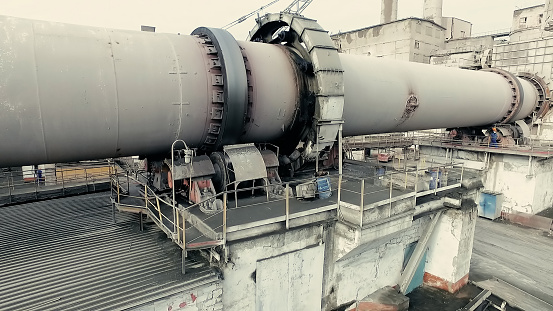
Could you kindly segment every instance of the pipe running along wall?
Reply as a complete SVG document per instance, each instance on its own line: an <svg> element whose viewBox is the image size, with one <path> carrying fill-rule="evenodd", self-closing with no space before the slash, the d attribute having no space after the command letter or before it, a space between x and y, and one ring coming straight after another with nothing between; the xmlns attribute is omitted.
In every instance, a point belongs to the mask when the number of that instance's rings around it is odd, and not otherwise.
<svg viewBox="0 0 553 311"><path fill-rule="evenodd" d="M305 64L297 61L298 56L284 46L233 40L229 33L219 29L198 28L192 36L115 30L5 17L0 17L0 167L30 164L62 162L124 156L166 154L175 139L184 139L190 146L208 151L220 149L222 145L247 142L278 142L295 147L304 132L301 127L310 127L313 109L308 103L310 95L306 76L310 76ZM345 100L343 115L345 135L365 134L446 127L481 126L498 122L512 109L513 93L507 79L493 72L478 72L346 55L339 55L344 70ZM535 87L521 79L515 78L520 84L520 104L511 115L511 121L524 118L536 105Z"/></svg>

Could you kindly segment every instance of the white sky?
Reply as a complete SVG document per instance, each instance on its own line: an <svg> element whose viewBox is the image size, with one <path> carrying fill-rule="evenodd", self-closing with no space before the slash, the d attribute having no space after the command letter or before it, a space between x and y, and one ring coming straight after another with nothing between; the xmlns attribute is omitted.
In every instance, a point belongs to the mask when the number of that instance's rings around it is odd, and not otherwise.
<svg viewBox="0 0 553 311"><path fill-rule="evenodd" d="M0 0L0 14L19 17L111 28L139 30L141 25L156 26L156 32L163 32L189 34L196 28L202 26L221 27L270 2L270 0L213 0L207 1L171 0L23 0ZM380 23L380 0L313 0L310 6L303 12L304 16L317 19L323 28L333 33L361 28ZM444 0L443 9L443 16L453 16L473 23L473 34L510 28L513 10L544 3L544 0ZM412 16L421 17L423 0L399 0L398 19ZM252 18L228 30L238 39L245 39L248 32L254 25L254 19ZM278 12L287 6L293 0L280 0L264 12Z"/></svg>

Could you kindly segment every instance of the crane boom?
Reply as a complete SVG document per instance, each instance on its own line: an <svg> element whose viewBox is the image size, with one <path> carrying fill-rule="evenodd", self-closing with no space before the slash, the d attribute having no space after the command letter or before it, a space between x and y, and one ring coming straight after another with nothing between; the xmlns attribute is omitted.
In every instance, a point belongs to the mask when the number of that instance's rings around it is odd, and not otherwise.
<svg viewBox="0 0 553 311"><path fill-rule="evenodd" d="M313 0L294 0L283 12L287 13L296 14L301 14L310 4Z"/></svg>

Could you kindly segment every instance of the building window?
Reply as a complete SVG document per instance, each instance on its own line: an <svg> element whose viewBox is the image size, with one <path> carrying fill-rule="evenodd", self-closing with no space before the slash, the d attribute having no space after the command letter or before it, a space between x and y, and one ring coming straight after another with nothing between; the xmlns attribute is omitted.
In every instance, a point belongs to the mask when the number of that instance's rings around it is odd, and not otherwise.
<svg viewBox="0 0 553 311"><path fill-rule="evenodd" d="M464 31L460 31L461 37L462 38L466 37L466 32Z"/></svg>
<svg viewBox="0 0 553 311"><path fill-rule="evenodd" d="M416 49L420 49L420 42L417 40L415 40L414 45L415 50Z"/></svg>
<svg viewBox="0 0 553 311"><path fill-rule="evenodd" d="M527 20L527 17L521 17L520 20L520 25L525 24L526 24Z"/></svg>
<svg viewBox="0 0 553 311"><path fill-rule="evenodd" d="M540 14L538 18L538 23L541 24L543 19L543 14Z"/></svg>

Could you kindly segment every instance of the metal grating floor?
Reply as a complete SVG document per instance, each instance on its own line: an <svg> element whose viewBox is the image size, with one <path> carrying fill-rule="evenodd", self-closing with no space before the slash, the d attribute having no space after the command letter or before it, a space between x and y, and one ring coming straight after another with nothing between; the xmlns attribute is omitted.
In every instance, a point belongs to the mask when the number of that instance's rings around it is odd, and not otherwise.
<svg viewBox="0 0 553 311"><path fill-rule="evenodd" d="M186 275L181 275L181 249L153 224L145 224L143 233L139 231L137 214L117 214L117 224L113 224L108 193L96 193L0 208L0 310L120 310L134 307L207 283L215 282L216 278L206 263L187 261Z"/></svg>

